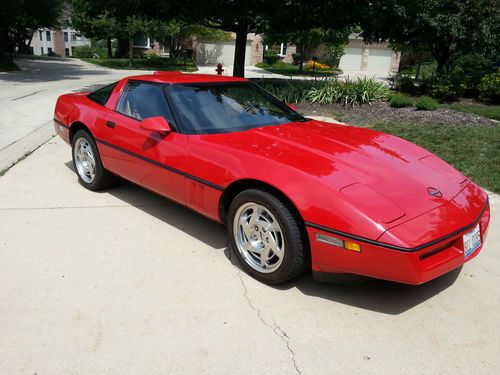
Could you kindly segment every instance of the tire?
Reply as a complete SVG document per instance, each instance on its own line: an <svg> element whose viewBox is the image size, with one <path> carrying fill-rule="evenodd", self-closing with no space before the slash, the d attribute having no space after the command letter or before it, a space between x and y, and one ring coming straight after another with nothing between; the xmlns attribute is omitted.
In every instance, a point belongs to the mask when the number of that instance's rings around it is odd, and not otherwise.
<svg viewBox="0 0 500 375"><path fill-rule="evenodd" d="M105 169L102 164L98 149L94 140L90 134L84 130L78 130L74 136L72 142L72 153L73 165L77 175L80 184L89 190L96 191L115 185L118 181L118 177L112 174Z"/></svg>
<svg viewBox="0 0 500 375"><path fill-rule="evenodd" d="M235 197L229 208L227 224L231 247L244 269L257 280L265 283L274 285L284 283L296 277L305 271L308 265L309 253L307 235L301 227L299 220L284 202L272 194L261 190L251 189L242 192Z"/></svg>

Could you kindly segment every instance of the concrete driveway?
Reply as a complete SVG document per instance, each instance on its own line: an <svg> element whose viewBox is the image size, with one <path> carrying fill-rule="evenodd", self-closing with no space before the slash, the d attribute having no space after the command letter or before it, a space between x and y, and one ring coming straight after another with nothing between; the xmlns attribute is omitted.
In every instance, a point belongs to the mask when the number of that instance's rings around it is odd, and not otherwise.
<svg viewBox="0 0 500 375"><path fill-rule="evenodd" d="M500 317L500 261L498 255L500 248L500 196L491 194L492 222L488 240L482 253L463 268L422 286L408 286L373 280L363 284L338 286L314 282L309 273L281 287L269 287L254 280L243 272L228 250L225 228L130 183L99 193L91 193L80 186L72 169L69 146L54 137L0 178L0 374L353 374L357 373L416 374L496 374L500 365ZM112 81L130 72L116 71L116 76L92 66L61 68L50 81L36 73L38 63L22 62L33 66L20 79L1 77L0 102L1 140L5 143L6 127L14 125L24 128L15 136L22 136L51 119L55 97L62 92L77 90L97 82Z"/></svg>
<svg viewBox="0 0 500 375"><path fill-rule="evenodd" d="M224 228L190 211L131 184L127 184L99 193L88 192L78 184L70 160L70 148L55 137L0 178L0 373L5 374L193 374L350 374L354 373L419 374L495 374L500 365L500 320L499 197L491 195L493 217L488 241L482 253L463 268L422 286L408 286L374 280L360 285L338 286L314 282L309 273L281 287L270 287L255 281L244 273L229 252Z"/></svg>

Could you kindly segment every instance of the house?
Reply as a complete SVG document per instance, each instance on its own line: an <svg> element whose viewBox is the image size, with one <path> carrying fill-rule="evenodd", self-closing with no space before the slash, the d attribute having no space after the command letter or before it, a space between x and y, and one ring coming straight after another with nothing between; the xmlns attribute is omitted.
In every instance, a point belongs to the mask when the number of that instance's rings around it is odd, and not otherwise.
<svg viewBox="0 0 500 375"><path fill-rule="evenodd" d="M73 48L85 45L90 45L90 40L78 34L78 32L71 28L66 27L59 29L38 29L33 35L30 46L34 55L45 55L56 54L60 56L64 56L69 57L73 55Z"/></svg>
<svg viewBox="0 0 500 375"><path fill-rule="evenodd" d="M345 74L371 74L379 76L389 76L390 73L398 71L401 54L391 49L388 43L372 44L366 44L358 34L352 34L349 38L349 42L345 49L345 53L340 60L339 68L343 70ZM213 41L195 40L194 47L196 58L197 65L215 65L219 62L225 65L232 65L234 60L235 39L228 41ZM248 34L245 60L245 65L253 65L263 61L263 52L266 47L263 43L262 36L254 34ZM296 52L296 46L288 43L282 43L275 46L277 54L281 57L282 61L289 63L293 61L292 55ZM310 56L317 56L321 59L323 52L322 45L310 52Z"/></svg>

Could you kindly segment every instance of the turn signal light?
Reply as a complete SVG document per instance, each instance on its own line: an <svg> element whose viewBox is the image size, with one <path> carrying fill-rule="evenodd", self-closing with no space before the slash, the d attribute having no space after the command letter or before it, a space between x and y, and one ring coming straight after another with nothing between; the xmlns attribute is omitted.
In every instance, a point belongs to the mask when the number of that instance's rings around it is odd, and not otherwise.
<svg viewBox="0 0 500 375"><path fill-rule="evenodd" d="M359 244L349 241L344 241L344 248L347 248L345 249L357 252L361 252L361 248Z"/></svg>
<svg viewBox="0 0 500 375"><path fill-rule="evenodd" d="M320 233L316 233L316 237L317 241L329 244L335 246L347 249L353 251L357 252L361 252L361 248L359 244L354 242L348 241L344 241L338 238L321 234Z"/></svg>

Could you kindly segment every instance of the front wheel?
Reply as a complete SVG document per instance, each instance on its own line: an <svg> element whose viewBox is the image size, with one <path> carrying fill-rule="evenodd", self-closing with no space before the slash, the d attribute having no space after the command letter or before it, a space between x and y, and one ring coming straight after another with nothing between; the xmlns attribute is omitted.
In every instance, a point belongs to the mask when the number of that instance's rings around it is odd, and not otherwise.
<svg viewBox="0 0 500 375"><path fill-rule="evenodd" d="M286 204L275 196L265 191L250 189L238 194L231 204L228 217L228 230L233 250L247 272L260 281L271 284L278 284L283 283L297 276L305 270L307 264L306 239L298 221Z"/></svg>

